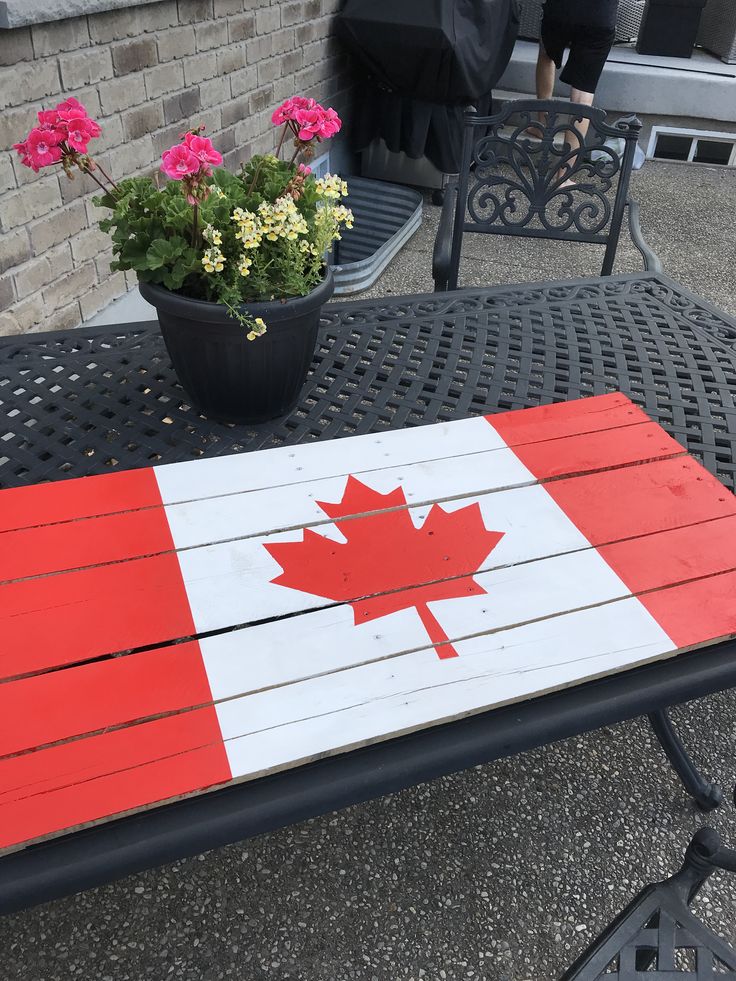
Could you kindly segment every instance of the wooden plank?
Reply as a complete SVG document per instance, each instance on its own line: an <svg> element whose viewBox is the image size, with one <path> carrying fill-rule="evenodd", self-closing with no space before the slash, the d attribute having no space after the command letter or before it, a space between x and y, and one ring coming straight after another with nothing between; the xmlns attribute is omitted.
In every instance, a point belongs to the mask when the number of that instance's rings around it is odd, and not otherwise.
<svg viewBox="0 0 736 981"><path fill-rule="evenodd" d="M319 501L340 499L344 478L327 478L263 490L202 499L163 508L153 508L7 532L0 539L0 582L70 570L154 554L174 548L181 549L325 521ZM408 504L443 500L528 484L553 477L575 475L683 455L683 449L652 422L536 444L531 456L537 468L533 476L513 451L504 447L474 454L370 471L367 483L384 493L404 485Z"/></svg>
<svg viewBox="0 0 736 981"><path fill-rule="evenodd" d="M68 521L82 517L153 506L162 504L159 489L152 467L145 469L65 480L0 491L0 533L47 523Z"/></svg>
<svg viewBox="0 0 736 981"><path fill-rule="evenodd" d="M370 468L384 468L458 456L503 447L505 442L498 432L497 423L506 416L533 413L525 430L518 426L520 443L534 442L564 435L570 436L650 422L649 418L623 394L614 394L546 407L543 415L535 409L484 417L491 426L484 428L483 417L424 427L266 451L170 465L156 468L162 499L168 504L242 491L262 489L308 480L366 472L366 461L370 461ZM554 421L565 416L565 425Z"/></svg>
<svg viewBox="0 0 736 981"><path fill-rule="evenodd" d="M351 606L341 606L190 642L46 673L0 685L0 757L67 738L272 687L425 647L428 639L424 624L411 605L377 624L356 623ZM626 587L592 548L588 550L474 576L482 592L456 603L445 600L432 604L453 638L566 611L573 594L579 606L598 604L626 594Z"/></svg>
<svg viewBox="0 0 736 981"><path fill-rule="evenodd" d="M426 630L415 609L403 609L377 624L356 624L351 607L341 606L206 638L202 640L94 663L0 685L0 756L134 721L318 677L374 661L395 657L427 646ZM579 610L628 596L628 588L594 548L474 576L482 592L468 598L436 602L432 607L453 644L475 634L485 634L568 612L572 601ZM718 610L712 600L695 611L682 600L686 590L661 592L662 588L684 583L712 585L712 597L726 597L734 582L723 572L734 574L736 555L722 545L736 530L736 516L675 533L666 532L613 547L629 551L634 545L645 555L672 553L673 559L653 568L641 585L648 591L637 597L660 623L653 605L672 601L691 627L696 623L700 637L736 632L734 604L723 602ZM700 541L696 561L684 563L671 540ZM733 619L724 625L718 620L722 612Z"/></svg>
<svg viewBox="0 0 736 981"><path fill-rule="evenodd" d="M218 718L233 778L248 779L372 742L529 697L530 690L539 694L674 653L672 643L636 599L627 598L602 606L520 626L463 642L459 659L443 663L428 649L247 696L242 706L234 699L218 706ZM130 771L112 772L109 752L99 749L99 741L132 731L125 729L0 761L0 783L9 790L0 797L0 827L4 828L3 848L28 838L28 828L37 836L67 828L69 806L79 823L111 817L110 801L124 799L116 782L129 780ZM135 770L150 789L146 770L169 758L160 750L157 728L171 719L149 722ZM217 744L199 745L176 755L178 777L183 759L196 758ZM48 774L62 770L65 784L56 791ZM157 782L153 780L151 804L164 799ZM73 754L79 744L83 747L82 763L76 762ZM102 762L100 774L89 761L89 756ZM49 753L57 753L57 764L49 765ZM191 713L169 718L187 720ZM209 775L202 786L212 786Z"/></svg>
<svg viewBox="0 0 736 981"><path fill-rule="evenodd" d="M282 570L264 546L302 539L301 531L245 539L158 556L0 586L0 627L5 641L0 652L0 677L9 677L107 654L329 605L331 599L273 583ZM505 565L674 528L736 513L736 500L693 461L676 459L581 477L447 502L443 507L450 512L479 504L485 528L505 534L491 556L491 565ZM354 519L369 523L376 561L384 561L386 548L381 536L381 515ZM339 562L341 535L331 523L320 528L334 543L334 561ZM414 526L421 526L430 509L425 506L407 508ZM600 500L616 500L618 508L601 508ZM353 600L365 595L358 581L354 591ZM415 586L427 581L418 576ZM478 565L462 571L474 573Z"/></svg>
<svg viewBox="0 0 736 981"><path fill-rule="evenodd" d="M403 430L267 450L130 471L0 491L0 532L81 519L166 504L266 489L308 481L448 458L504 447L504 442L496 430L510 416L523 416L528 422L518 421L510 437L511 445L583 434L651 422L646 415L620 392L607 395L486 417L491 426L484 424L483 417Z"/></svg>

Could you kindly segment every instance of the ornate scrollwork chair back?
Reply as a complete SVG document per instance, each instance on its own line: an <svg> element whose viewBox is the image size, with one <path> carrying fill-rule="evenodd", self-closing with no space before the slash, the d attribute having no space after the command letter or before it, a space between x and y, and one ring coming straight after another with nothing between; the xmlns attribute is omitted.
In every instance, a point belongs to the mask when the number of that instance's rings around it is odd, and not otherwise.
<svg viewBox="0 0 736 981"><path fill-rule="evenodd" d="M608 125L604 111L567 102L530 100L506 103L498 115L483 117L469 111L466 115L461 171L458 180L448 187L435 248L433 267L436 289L457 289L462 239L465 231L592 243L605 246L602 275L611 274L625 211L629 206L632 237L648 268L661 268L658 261L641 237L638 226L638 207L628 199L629 183L641 123L634 115Z"/></svg>

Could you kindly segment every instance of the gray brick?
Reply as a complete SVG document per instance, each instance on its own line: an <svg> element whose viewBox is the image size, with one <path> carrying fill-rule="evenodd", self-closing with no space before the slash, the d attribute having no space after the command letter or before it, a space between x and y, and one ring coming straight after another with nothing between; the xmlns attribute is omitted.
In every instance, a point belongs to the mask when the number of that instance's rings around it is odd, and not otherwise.
<svg viewBox="0 0 736 981"><path fill-rule="evenodd" d="M254 36L255 32L255 15L251 12L247 12L233 17L228 20L229 39L231 43L241 41Z"/></svg>
<svg viewBox="0 0 736 981"><path fill-rule="evenodd" d="M228 78L216 78L200 84L200 93L201 107L206 108L222 105L230 100L230 88Z"/></svg>
<svg viewBox="0 0 736 981"><path fill-rule="evenodd" d="M72 270L73 266L70 245L66 242L42 256L32 259L20 268L12 272L18 298L24 298L37 292Z"/></svg>
<svg viewBox="0 0 736 981"><path fill-rule="evenodd" d="M84 229L71 240L71 252L74 263L78 264L94 258L110 247L110 236L95 227Z"/></svg>
<svg viewBox="0 0 736 981"><path fill-rule="evenodd" d="M172 146L180 142L180 135L183 130L182 122L178 121L164 129L152 135L152 159L159 163L162 153Z"/></svg>
<svg viewBox="0 0 736 981"><path fill-rule="evenodd" d="M237 14L243 10L243 0L214 0L214 17L218 18Z"/></svg>
<svg viewBox="0 0 736 981"><path fill-rule="evenodd" d="M29 332L47 331L54 330L66 330L75 328L79 326L81 322L81 314L78 300L75 300L65 306L49 311L45 304L44 314L40 323L35 323L29 328Z"/></svg>
<svg viewBox="0 0 736 981"><path fill-rule="evenodd" d="M61 52L77 50L89 46L90 38L87 17L76 17L42 24L35 24L30 28L34 55L38 58L57 55Z"/></svg>
<svg viewBox="0 0 736 981"><path fill-rule="evenodd" d="M121 119L120 115L116 114L103 119L101 123L102 131L101 136L95 146L94 156L97 157L106 151L119 145L124 141Z"/></svg>
<svg viewBox="0 0 736 981"><path fill-rule="evenodd" d="M273 97L273 85L268 85L257 89L249 96L249 112L253 114L260 112L272 105Z"/></svg>
<svg viewBox="0 0 736 981"><path fill-rule="evenodd" d="M113 74L111 54L109 50L104 48L91 49L60 56L59 65L64 91L96 83L104 79L111 78Z"/></svg>
<svg viewBox="0 0 736 981"><path fill-rule="evenodd" d="M249 114L250 100L250 96L244 96L228 103L222 107L221 119L223 128L230 127L243 120Z"/></svg>
<svg viewBox="0 0 736 981"><path fill-rule="evenodd" d="M162 127L164 123L163 108L160 102L145 104L125 112L122 117L123 131L127 140L136 140Z"/></svg>
<svg viewBox="0 0 736 981"><path fill-rule="evenodd" d="M163 104L164 121L166 125L182 120L190 120L193 115L199 111L201 107L200 90L198 86L194 86L174 95L164 99Z"/></svg>
<svg viewBox="0 0 736 981"><path fill-rule="evenodd" d="M217 58L218 74L223 75L229 75L245 67L246 61L245 47L242 43L221 49L217 53Z"/></svg>
<svg viewBox="0 0 736 981"><path fill-rule="evenodd" d="M178 0L178 9L179 23L184 24L198 22L213 18L213 0Z"/></svg>
<svg viewBox="0 0 736 981"><path fill-rule="evenodd" d="M221 20L202 23L195 26L195 35L197 50L199 52L211 50L222 46L228 43L228 26L226 20Z"/></svg>
<svg viewBox="0 0 736 981"><path fill-rule="evenodd" d="M325 36L329 33L331 22L331 18L321 18L297 25L295 28L297 45L304 45L314 40Z"/></svg>
<svg viewBox="0 0 736 981"><path fill-rule="evenodd" d="M156 158L153 148L153 140L151 135L146 135L140 139L124 144L118 148L111 162L112 168L112 176L116 180L135 175L140 171L152 167Z"/></svg>
<svg viewBox="0 0 736 981"><path fill-rule="evenodd" d="M269 34L264 36L251 38L246 43L246 56L248 64L255 64L271 56L272 52L272 39Z"/></svg>
<svg viewBox="0 0 736 981"><path fill-rule="evenodd" d="M59 174L59 182L62 202L66 204L79 198L92 193L101 193L93 178L75 169L73 172L73 179L71 179L61 172ZM95 156L99 159L98 155Z"/></svg>
<svg viewBox="0 0 736 981"><path fill-rule="evenodd" d="M236 127L233 126L218 133L215 142L216 148L224 155L233 150L236 145Z"/></svg>
<svg viewBox="0 0 736 981"><path fill-rule="evenodd" d="M295 46L295 33L294 28L290 27L275 32L271 35L272 45L272 49L275 54L282 53L293 50Z"/></svg>
<svg viewBox="0 0 736 981"><path fill-rule="evenodd" d="M13 280L9 273L4 276L0 276L0 310L5 310L15 303L16 295Z"/></svg>
<svg viewBox="0 0 736 981"><path fill-rule="evenodd" d="M58 64L54 58L40 61L24 62L9 68L0 68L0 109L42 99L48 96L57 94L61 91Z"/></svg>
<svg viewBox="0 0 736 981"><path fill-rule="evenodd" d="M147 99L154 99L173 91L184 87L184 70L181 62L170 62L148 70L144 72Z"/></svg>
<svg viewBox="0 0 736 981"><path fill-rule="evenodd" d="M281 75L286 76L290 75L302 68L304 57L302 50L294 50L284 54L281 59Z"/></svg>
<svg viewBox="0 0 736 981"><path fill-rule="evenodd" d="M151 37L143 37L130 41L112 45L112 61L116 76L124 75L151 67L158 63L158 50L156 40Z"/></svg>
<svg viewBox="0 0 736 981"><path fill-rule="evenodd" d="M43 320L44 312L44 307L40 296L35 296L18 302L11 310L4 314L0 315L0 334L12 334L23 333L32 329L37 324Z"/></svg>
<svg viewBox="0 0 736 981"><path fill-rule="evenodd" d="M13 162L11 156L7 154L3 154L0 158L0 193L13 189L17 186L17 182L13 166Z"/></svg>
<svg viewBox="0 0 736 981"><path fill-rule="evenodd" d="M277 6L258 9L256 13L256 34L267 34L277 30L281 27L281 9Z"/></svg>
<svg viewBox="0 0 736 981"><path fill-rule="evenodd" d="M0 114L0 151L10 150L13 144L24 139L30 129L36 122L36 106L28 105L5 111Z"/></svg>
<svg viewBox="0 0 736 981"><path fill-rule="evenodd" d="M91 39L95 42L106 43L140 35L149 32L159 31L177 24L178 20L176 0L164 0L166 1L134 8L128 8L91 15L88 19Z"/></svg>
<svg viewBox="0 0 736 981"><path fill-rule="evenodd" d="M206 79L212 78L217 75L217 57L215 52L208 52L192 57L186 57L183 61L185 82L187 86L196 84Z"/></svg>
<svg viewBox="0 0 736 981"><path fill-rule="evenodd" d="M77 301L84 291L96 283L97 279L95 267L91 261L76 268L72 273L61 278L45 289L42 294L44 302L52 312L62 308L71 301Z"/></svg>
<svg viewBox="0 0 736 981"><path fill-rule="evenodd" d="M127 286L125 276L122 272L116 272L97 286L85 292L79 300L83 321L88 320L98 312L104 309L107 305L127 292Z"/></svg>
<svg viewBox="0 0 736 981"><path fill-rule="evenodd" d="M34 55L30 28L25 27L12 30L0 30L0 66L14 65L21 61L32 59Z"/></svg>
<svg viewBox="0 0 736 981"><path fill-rule="evenodd" d="M31 249L27 231L24 226L12 230L6 234L0 236L0 273L20 265L31 257Z"/></svg>
<svg viewBox="0 0 736 981"><path fill-rule="evenodd" d="M143 75L134 74L130 76L101 83L99 87L99 94L102 110L106 116L142 103L146 100L145 85Z"/></svg>
<svg viewBox="0 0 736 981"><path fill-rule="evenodd" d="M2 209L0 211L0 226L4 232L29 222L61 206L61 199L58 178L55 174L37 181L32 187L21 188L4 196Z"/></svg>
<svg viewBox="0 0 736 981"><path fill-rule="evenodd" d="M69 238L86 227L87 217L84 203L80 200L74 202L55 212L32 223L29 228L32 251L34 255L41 255L53 246Z"/></svg>
<svg viewBox="0 0 736 981"><path fill-rule="evenodd" d="M263 86L282 76L281 58L273 57L272 58L259 62L257 66L258 74L258 80L259 86Z"/></svg>
<svg viewBox="0 0 736 981"><path fill-rule="evenodd" d="M257 86L257 66L249 66L249 67L230 75L231 93L234 98L246 93L252 92Z"/></svg>
<svg viewBox="0 0 736 981"><path fill-rule="evenodd" d="M168 29L157 36L158 58L161 63L182 58L195 52L196 48L194 28L190 25Z"/></svg>

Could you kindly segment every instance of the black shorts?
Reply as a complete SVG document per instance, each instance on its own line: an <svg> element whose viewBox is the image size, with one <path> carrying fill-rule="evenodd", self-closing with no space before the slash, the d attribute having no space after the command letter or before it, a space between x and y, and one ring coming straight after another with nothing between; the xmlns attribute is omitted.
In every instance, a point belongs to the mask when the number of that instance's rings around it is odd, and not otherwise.
<svg viewBox="0 0 736 981"><path fill-rule="evenodd" d="M557 69L561 67L565 49L569 47L570 51L566 64L560 76L561 81L579 90L594 94L604 66L615 38L615 29L601 26L573 24L544 15L542 23L541 32L541 40L547 55L555 62Z"/></svg>

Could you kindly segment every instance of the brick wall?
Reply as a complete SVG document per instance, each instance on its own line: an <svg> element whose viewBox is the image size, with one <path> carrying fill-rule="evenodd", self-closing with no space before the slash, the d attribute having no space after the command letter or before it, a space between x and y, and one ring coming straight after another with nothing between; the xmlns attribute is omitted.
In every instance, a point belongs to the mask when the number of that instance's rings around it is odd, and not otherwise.
<svg viewBox="0 0 736 981"><path fill-rule="evenodd" d="M94 153L114 178L157 171L161 153L189 126L202 123L231 168L255 152L273 149L275 136L269 119L274 106L292 94L305 94L344 110L348 86L344 63L330 29L340 0L165 0L141 6L0 32L0 335L77 326L134 285L133 276L110 272L110 241L95 225L102 213L91 204L96 185L80 172L72 183L61 172L51 168L36 174L22 165L10 148L34 123L36 110L74 94L104 129Z"/></svg>

